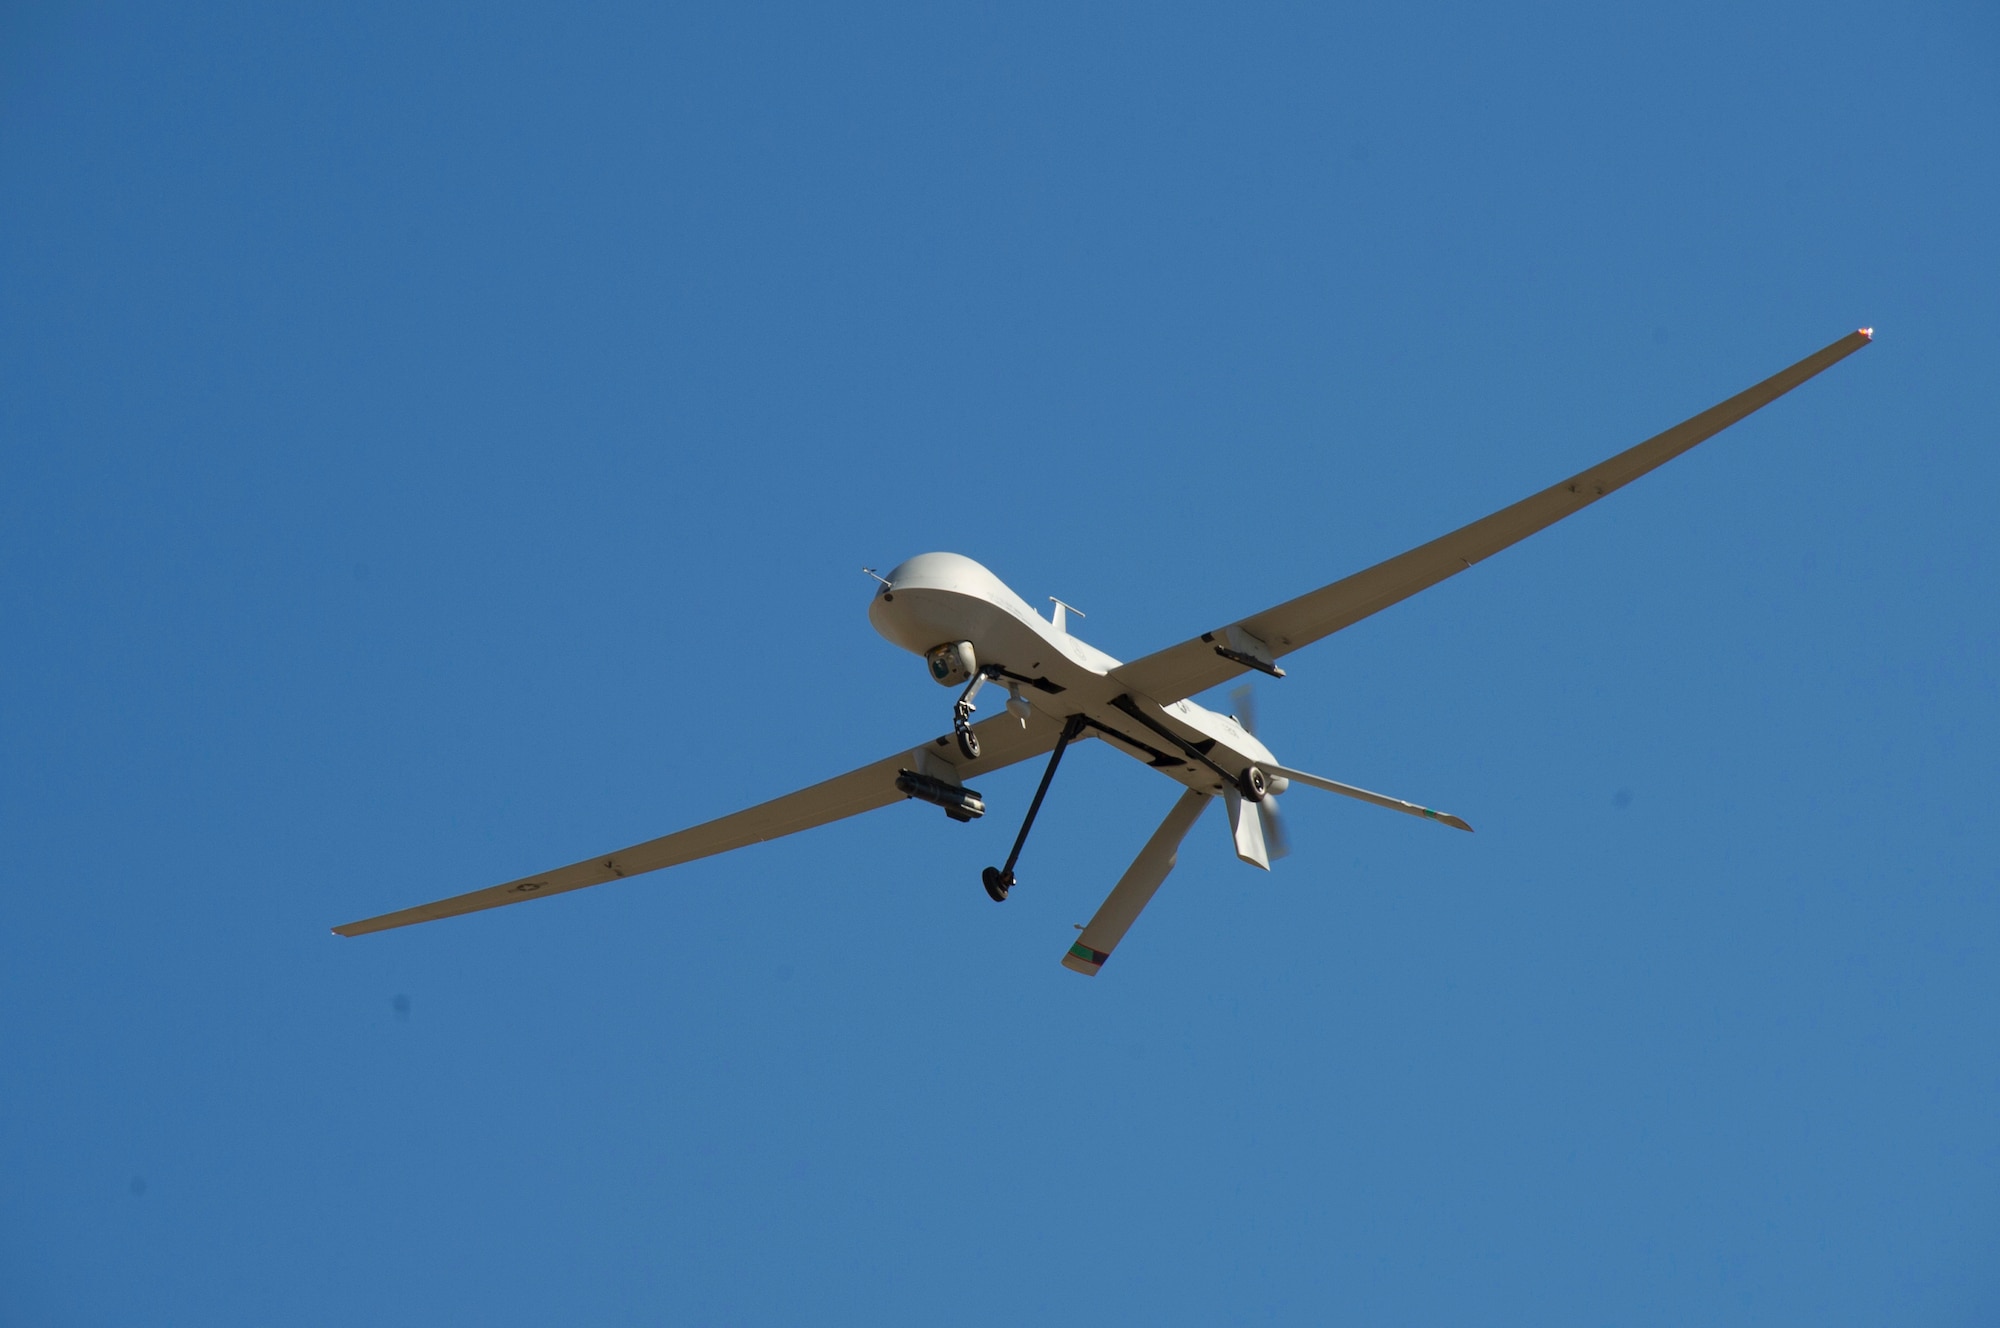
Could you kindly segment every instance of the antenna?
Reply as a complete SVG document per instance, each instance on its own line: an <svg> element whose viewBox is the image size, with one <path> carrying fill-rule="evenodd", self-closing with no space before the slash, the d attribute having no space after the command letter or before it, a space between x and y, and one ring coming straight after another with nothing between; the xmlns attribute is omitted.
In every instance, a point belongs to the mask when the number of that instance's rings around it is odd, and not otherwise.
<svg viewBox="0 0 2000 1328"><path fill-rule="evenodd" d="M891 588L891 584L888 580L877 573L876 569L869 567L862 567L863 572L877 581L886 589Z"/></svg>
<svg viewBox="0 0 2000 1328"><path fill-rule="evenodd" d="M1050 601L1056 606L1052 611L1052 624L1057 631L1066 632L1066 613L1074 613L1080 618L1088 617L1085 613L1067 604L1056 597L1049 596Z"/></svg>

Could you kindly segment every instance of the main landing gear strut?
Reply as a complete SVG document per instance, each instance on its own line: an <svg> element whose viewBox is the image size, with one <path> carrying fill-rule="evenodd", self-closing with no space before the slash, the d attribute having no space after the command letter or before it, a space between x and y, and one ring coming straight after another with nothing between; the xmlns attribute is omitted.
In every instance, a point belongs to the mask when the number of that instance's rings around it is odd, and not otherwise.
<svg viewBox="0 0 2000 1328"><path fill-rule="evenodd" d="M1081 732L1085 722L1082 715L1073 715L1067 721L1058 740L1013 846L1003 868L986 867L982 874L982 882L987 893L996 902L1004 902L1015 883L1014 869L1067 745Z"/></svg>

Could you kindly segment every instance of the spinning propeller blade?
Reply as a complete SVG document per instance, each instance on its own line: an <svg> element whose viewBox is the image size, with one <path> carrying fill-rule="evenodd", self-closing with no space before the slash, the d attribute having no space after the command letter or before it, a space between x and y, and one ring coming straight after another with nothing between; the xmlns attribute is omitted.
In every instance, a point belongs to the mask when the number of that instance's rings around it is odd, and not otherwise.
<svg viewBox="0 0 2000 1328"><path fill-rule="evenodd" d="M1263 831L1268 859L1275 860L1288 856L1290 849L1289 837L1284 828L1280 814L1276 794L1272 793L1257 805Z"/></svg>
<svg viewBox="0 0 2000 1328"><path fill-rule="evenodd" d="M1232 690L1229 695L1235 717L1245 730L1255 736L1257 732L1256 698L1254 689L1250 684L1246 683Z"/></svg>
<svg viewBox="0 0 2000 1328"><path fill-rule="evenodd" d="M1267 858L1271 860L1281 859L1289 855L1290 847L1289 837L1284 828L1276 796L1267 796L1257 807L1263 835L1264 846ZM1235 717L1245 730L1255 736L1257 731L1256 697L1253 687L1246 683L1232 690L1230 696Z"/></svg>

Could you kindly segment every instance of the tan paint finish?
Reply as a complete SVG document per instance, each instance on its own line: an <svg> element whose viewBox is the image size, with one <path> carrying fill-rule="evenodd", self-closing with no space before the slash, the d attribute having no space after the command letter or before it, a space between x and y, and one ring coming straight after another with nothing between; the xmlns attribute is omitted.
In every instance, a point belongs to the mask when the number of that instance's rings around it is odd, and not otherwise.
<svg viewBox="0 0 2000 1328"><path fill-rule="evenodd" d="M1207 634L1116 668L1112 676L1134 689L1163 701L1188 697L1247 672L1245 667L1214 652L1230 627L1248 630L1281 656L1309 645L1446 579L1574 513L1689 450L1870 343L1873 333L1864 328L1839 340L1739 394L1603 462L1489 516L1368 569Z"/></svg>

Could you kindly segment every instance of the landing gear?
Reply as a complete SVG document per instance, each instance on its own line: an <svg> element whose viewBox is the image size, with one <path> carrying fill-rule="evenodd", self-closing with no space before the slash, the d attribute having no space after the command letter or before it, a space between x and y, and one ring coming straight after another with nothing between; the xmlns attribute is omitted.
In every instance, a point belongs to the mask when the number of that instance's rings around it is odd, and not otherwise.
<svg viewBox="0 0 2000 1328"><path fill-rule="evenodd" d="M1039 786L1032 800L1021 828L1003 868L987 867L982 874L982 882L987 893L996 902L1004 902L1016 882L1014 868L1067 745L1083 730L1084 716L1074 715L1069 718L1055 746Z"/></svg>
<svg viewBox="0 0 2000 1328"><path fill-rule="evenodd" d="M977 735L972 732L969 715L973 708L968 702L962 699L955 708L953 725L958 748L967 760L977 760L980 755L980 745Z"/></svg>
<svg viewBox="0 0 2000 1328"><path fill-rule="evenodd" d="M1237 783L1238 790L1245 800L1255 803L1262 802L1267 795L1269 788L1267 778L1262 770L1256 765L1250 765L1238 776Z"/></svg>
<svg viewBox="0 0 2000 1328"><path fill-rule="evenodd" d="M978 760L980 753L980 745L977 735L973 733L970 717L976 708L973 703L973 699L989 678L985 670L976 673L955 704L953 726L959 750L967 760Z"/></svg>

